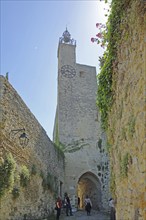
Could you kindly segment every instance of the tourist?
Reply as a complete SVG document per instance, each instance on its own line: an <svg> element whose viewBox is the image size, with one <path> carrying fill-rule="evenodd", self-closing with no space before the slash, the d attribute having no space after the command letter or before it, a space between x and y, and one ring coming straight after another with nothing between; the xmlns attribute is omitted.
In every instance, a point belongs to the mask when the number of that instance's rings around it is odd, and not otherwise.
<svg viewBox="0 0 146 220"><path fill-rule="evenodd" d="M78 210L80 207L80 197L78 197Z"/></svg>
<svg viewBox="0 0 146 220"><path fill-rule="evenodd" d="M56 220L60 220L59 219L61 213L62 201L60 197L58 197L56 201L56 207L55 208L57 212L56 215Z"/></svg>
<svg viewBox="0 0 146 220"><path fill-rule="evenodd" d="M87 215L90 215L92 206L92 203L89 197L88 198L88 194L85 199L85 209L87 213Z"/></svg>
<svg viewBox="0 0 146 220"><path fill-rule="evenodd" d="M111 209L110 212L110 220L116 220L116 217L115 212L116 214L115 206L115 202L112 197L111 199L110 197L109 201L109 205Z"/></svg>
<svg viewBox="0 0 146 220"><path fill-rule="evenodd" d="M72 213L72 209L70 201L70 199L67 193L65 193L65 198L66 210L66 214L68 217L70 213L70 216L74 215Z"/></svg>

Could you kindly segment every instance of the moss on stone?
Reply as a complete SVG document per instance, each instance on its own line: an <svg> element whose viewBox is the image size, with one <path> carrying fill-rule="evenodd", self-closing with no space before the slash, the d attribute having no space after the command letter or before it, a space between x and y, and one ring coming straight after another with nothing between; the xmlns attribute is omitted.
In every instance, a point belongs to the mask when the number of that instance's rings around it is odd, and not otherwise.
<svg viewBox="0 0 146 220"><path fill-rule="evenodd" d="M16 163L11 153L9 153L5 156L7 157L2 161L1 160L0 169L0 197L1 197L5 194L6 190L7 192L11 192L13 188L14 182L14 175L16 167Z"/></svg>

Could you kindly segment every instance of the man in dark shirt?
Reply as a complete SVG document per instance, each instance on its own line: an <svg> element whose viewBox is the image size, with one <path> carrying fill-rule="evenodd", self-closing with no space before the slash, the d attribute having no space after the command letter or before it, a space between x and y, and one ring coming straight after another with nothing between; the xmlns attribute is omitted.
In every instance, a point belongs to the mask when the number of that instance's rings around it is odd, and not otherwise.
<svg viewBox="0 0 146 220"><path fill-rule="evenodd" d="M66 209L66 214L68 217L70 212L70 216L74 215L72 213L72 209L69 197L67 193L65 193L65 197Z"/></svg>

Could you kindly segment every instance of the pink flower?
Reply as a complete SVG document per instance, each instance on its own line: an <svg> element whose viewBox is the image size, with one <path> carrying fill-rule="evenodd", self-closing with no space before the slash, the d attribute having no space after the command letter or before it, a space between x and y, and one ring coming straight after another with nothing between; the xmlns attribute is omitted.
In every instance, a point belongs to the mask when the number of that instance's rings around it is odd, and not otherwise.
<svg viewBox="0 0 146 220"><path fill-rule="evenodd" d="M91 38L91 42L95 43L93 42L95 41L93 37Z"/></svg>
<svg viewBox="0 0 146 220"><path fill-rule="evenodd" d="M96 27L98 28L101 24L102 23L96 23Z"/></svg>
<svg viewBox="0 0 146 220"><path fill-rule="evenodd" d="M102 38L102 36L103 38L102 33L98 33L96 36L99 38Z"/></svg>

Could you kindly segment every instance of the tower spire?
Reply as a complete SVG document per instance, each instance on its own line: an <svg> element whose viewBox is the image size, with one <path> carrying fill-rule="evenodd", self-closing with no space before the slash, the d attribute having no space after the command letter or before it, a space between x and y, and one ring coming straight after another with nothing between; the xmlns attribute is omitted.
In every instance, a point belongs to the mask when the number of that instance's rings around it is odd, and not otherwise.
<svg viewBox="0 0 146 220"><path fill-rule="evenodd" d="M69 32L67 28L67 24L66 27L66 29L63 33L61 38L60 36L59 43L63 43L68 44L76 45L76 41L72 38L71 39L71 34Z"/></svg>

